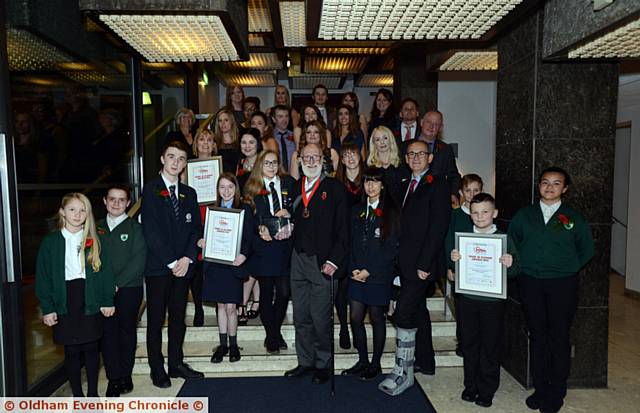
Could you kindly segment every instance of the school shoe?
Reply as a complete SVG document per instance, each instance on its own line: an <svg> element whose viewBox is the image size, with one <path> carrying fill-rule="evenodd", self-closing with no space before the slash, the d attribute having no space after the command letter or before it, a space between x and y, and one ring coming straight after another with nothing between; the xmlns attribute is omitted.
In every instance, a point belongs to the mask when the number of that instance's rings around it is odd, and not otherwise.
<svg viewBox="0 0 640 413"><path fill-rule="evenodd" d="M169 367L169 376L173 378L181 378L188 379L203 378L204 374L193 369L186 363L181 364L173 367Z"/></svg>
<svg viewBox="0 0 640 413"><path fill-rule="evenodd" d="M312 377L312 383L315 384L321 384L326 383L329 379L330 374L329 373L329 369L315 369L315 370Z"/></svg>
<svg viewBox="0 0 640 413"><path fill-rule="evenodd" d="M120 380L109 380L108 385L105 396L108 397L120 397Z"/></svg>
<svg viewBox="0 0 640 413"><path fill-rule="evenodd" d="M469 389L466 389L462 392L461 397L461 398L463 401L472 402L472 403L476 401L477 397L477 393Z"/></svg>
<svg viewBox="0 0 640 413"><path fill-rule="evenodd" d="M364 381L367 381L372 380L382 373L382 370L380 366L369 365L360 375L360 379Z"/></svg>
<svg viewBox="0 0 640 413"><path fill-rule="evenodd" d="M561 399L560 401L550 402L545 402L540 408L540 413L555 413L559 411L563 405L563 401Z"/></svg>
<svg viewBox="0 0 640 413"><path fill-rule="evenodd" d="M287 350L288 348L288 346L286 342L282 336L280 336L278 340L278 345L280 350Z"/></svg>
<svg viewBox="0 0 640 413"><path fill-rule="evenodd" d="M533 394L526 398L525 403L529 409L534 410L539 410L542 404L542 398L538 392L534 392Z"/></svg>
<svg viewBox="0 0 640 413"><path fill-rule="evenodd" d="M223 361L224 357L228 354L229 350L230 349L226 346L218 346L215 351L212 355L210 359L211 363L219 363Z"/></svg>
<svg viewBox="0 0 640 413"><path fill-rule="evenodd" d="M154 373L152 372L150 375L152 382L155 387L162 388L167 388L171 387L171 382L169 377L164 371L160 371L162 372Z"/></svg>
<svg viewBox="0 0 640 413"><path fill-rule="evenodd" d="M279 354L280 352L280 346L272 341L265 338L264 342L263 344L268 354Z"/></svg>
<svg viewBox="0 0 640 413"><path fill-rule="evenodd" d="M120 385L119 383L120 390L120 394L127 394L131 392L132 391L134 387L133 385L131 376L127 376L120 379Z"/></svg>
<svg viewBox="0 0 640 413"><path fill-rule="evenodd" d="M475 401L475 404L481 407L487 408L492 406L492 398L487 398L479 396L478 396Z"/></svg>
<svg viewBox="0 0 640 413"><path fill-rule="evenodd" d="M356 364L351 367L347 369L342 371L341 374L343 376L348 376L359 375L369 367L369 365L368 361L361 361L359 360Z"/></svg>
<svg viewBox="0 0 640 413"><path fill-rule="evenodd" d="M229 349L229 361L232 362L236 362L240 360L241 358L240 352L238 346L230 346Z"/></svg>
<svg viewBox="0 0 640 413"><path fill-rule="evenodd" d="M193 326L196 327L202 327L204 324L204 313L202 307L198 308L196 308L193 321Z"/></svg>
<svg viewBox="0 0 640 413"><path fill-rule="evenodd" d="M415 341L417 329L404 329L398 327L396 337L396 349L395 366L382 382L378 385L378 389L392 396L399 395L409 388L414 385L414 373Z"/></svg>
<svg viewBox="0 0 640 413"><path fill-rule="evenodd" d="M302 377L311 373L315 370L313 367L299 365L294 368L286 371L284 374L285 377Z"/></svg>
<svg viewBox="0 0 640 413"><path fill-rule="evenodd" d="M339 337L339 342L340 348L345 349L350 349L351 347L350 337L349 334L349 330L347 326L343 326L340 330Z"/></svg>

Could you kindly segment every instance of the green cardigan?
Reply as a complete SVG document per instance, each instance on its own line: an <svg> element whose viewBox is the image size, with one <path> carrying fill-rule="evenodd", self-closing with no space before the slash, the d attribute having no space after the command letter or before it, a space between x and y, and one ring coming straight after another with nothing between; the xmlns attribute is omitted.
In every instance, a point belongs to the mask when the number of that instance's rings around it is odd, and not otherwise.
<svg viewBox="0 0 640 413"><path fill-rule="evenodd" d="M46 235L42 242L38 253L36 267L36 295L39 301L43 314L57 313L59 315L67 314L67 305L65 271L65 240L60 230ZM99 272L94 272L90 264L85 265L86 282L85 287L85 315L90 315L98 313L101 307L112 307L114 304L115 284L107 249L104 242L100 239L102 248L100 256L102 264Z"/></svg>
<svg viewBox="0 0 640 413"><path fill-rule="evenodd" d="M455 247L455 232L473 232L473 223L470 216L460 207L452 211L449 227L445 240L445 254L449 269L455 272L455 264L451 259L451 252Z"/></svg>
<svg viewBox="0 0 640 413"><path fill-rule="evenodd" d="M588 263L594 254L594 245L591 229L583 216L578 212L563 202L558 210L545 225L540 205L536 203L520 209L510 223L508 233L512 237L521 256L521 267L522 273L535 278L559 278L572 276ZM569 222L564 225L563 220Z"/></svg>
<svg viewBox="0 0 640 413"><path fill-rule="evenodd" d="M97 231L107 245L117 286L120 288L127 287L137 287L142 286L145 264L147 250L141 225L136 221L130 218L127 218L115 228L113 232L110 231L105 219L100 220L97 224Z"/></svg>

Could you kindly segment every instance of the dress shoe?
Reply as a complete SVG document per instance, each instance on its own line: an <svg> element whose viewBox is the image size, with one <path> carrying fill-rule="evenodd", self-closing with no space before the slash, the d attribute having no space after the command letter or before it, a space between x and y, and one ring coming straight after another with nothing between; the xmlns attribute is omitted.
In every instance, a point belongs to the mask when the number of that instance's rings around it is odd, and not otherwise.
<svg viewBox="0 0 640 413"><path fill-rule="evenodd" d="M131 376L127 376L120 379L120 386L119 384L121 394L126 394L130 393L133 389L134 387L133 385Z"/></svg>
<svg viewBox="0 0 640 413"><path fill-rule="evenodd" d="M465 389L462 393L461 395L461 399L464 401L471 402L475 402L477 398L477 393L469 389Z"/></svg>
<svg viewBox="0 0 640 413"><path fill-rule="evenodd" d="M459 346L456 346L455 354L459 357L463 357L463 355L462 351Z"/></svg>
<svg viewBox="0 0 640 413"><path fill-rule="evenodd" d="M194 315L193 324L194 327L200 327L204 325L204 313L202 308L198 309L197 307Z"/></svg>
<svg viewBox="0 0 640 413"><path fill-rule="evenodd" d="M371 365L365 369L360 375L360 379L365 381L372 380L382 373L382 370L380 366Z"/></svg>
<svg viewBox="0 0 640 413"><path fill-rule="evenodd" d="M475 401L475 404L481 407L487 408L492 406L492 399L479 396L478 396Z"/></svg>
<svg viewBox="0 0 640 413"><path fill-rule="evenodd" d="M230 346L229 349L229 361L232 362L236 362L240 360L241 358L240 352L238 346Z"/></svg>
<svg viewBox="0 0 640 413"><path fill-rule="evenodd" d="M551 403L544 402L540 409L539 408L540 413L555 413L559 411L563 405L563 401L561 399L559 402Z"/></svg>
<svg viewBox="0 0 640 413"><path fill-rule="evenodd" d="M119 397L121 392L120 389L120 380L109 380L108 385L105 396L108 397Z"/></svg>
<svg viewBox="0 0 640 413"><path fill-rule="evenodd" d="M352 366L352 367L342 371L341 374L343 376L359 375L369 367L369 365L368 361L361 361L359 360L356 364Z"/></svg>
<svg viewBox="0 0 640 413"><path fill-rule="evenodd" d="M315 368L304 366L299 365L294 368L285 372L284 375L286 377L301 377L310 374L315 370L313 369Z"/></svg>
<svg viewBox="0 0 640 413"><path fill-rule="evenodd" d="M329 369L316 369L313 374L312 381L313 384L321 384L326 383L329 379Z"/></svg>
<svg viewBox="0 0 640 413"><path fill-rule="evenodd" d="M340 331L339 338L339 342L340 348L345 349L350 349L351 345L348 327L344 326L346 327L341 328Z"/></svg>
<svg viewBox="0 0 640 413"><path fill-rule="evenodd" d="M211 363L219 363L223 361L224 356L228 354L228 347L226 346L218 346L215 351L212 355L210 359Z"/></svg>
<svg viewBox="0 0 640 413"><path fill-rule="evenodd" d="M163 371L161 372L156 374L152 373L150 375L153 385L159 388L167 388L171 387L171 382L169 376Z"/></svg>
<svg viewBox="0 0 640 413"><path fill-rule="evenodd" d="M428 368L424 368L418 365L414 365L414 373L421 373L425 375L435 375L435 367Z"/></svg>
<svg viewBox="0 0 640 413"><path fill-rule="evenodd" d="M172 367L169 367L169 376L173 378L182 377L180 378L188 379L203 378L204 374L193 369L186 363L181 363L183 364Z"/></svg>
<svg viewBox="0 0 640 413"><path fill-rule="evenodd" d="M542 397L536 392L533 393L533 394L526 398L525 403L529 409L533 410L537 410L540 409L542 402Z"/></svg>
<svg viewBox="0 0 640 413"><path fill-rule="evenodd" d="M268 354L279 354L280 352L280 348L277 342L275 343L272 341L265 338L265 339L263 344Z"/></svg>
<svg viewBox="0 0 640 413"><path fill-rule="evenodd" d="M280 336L278 340L278 345L280 350L287 350L288 348L288 346L286 342L282 336Z"/></svg>

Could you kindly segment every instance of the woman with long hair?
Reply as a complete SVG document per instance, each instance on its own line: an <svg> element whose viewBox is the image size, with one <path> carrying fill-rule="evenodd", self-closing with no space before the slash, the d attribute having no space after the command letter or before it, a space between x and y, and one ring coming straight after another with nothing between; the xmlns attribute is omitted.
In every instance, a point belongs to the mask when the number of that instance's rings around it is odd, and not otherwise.
<svg viewBox="0 0 640 413"><path fill-rule="evenodd" d="M302 114L300 121L299 126L294 129L294 140L296 144L296 149L301 150L300 143L302 136L306 130L308 124L313 121L317 121L321 122L323 126L326 131L326 140L323 146L331 147L331 133L328 129L318 108L314 105L310 105L303 107Z"/></svg>
<svg viewBox="0 0 640 413"><path fill-rule="evenodd" d="M403 171L399 168L400 162L400 156L398 146L391 130L384 126L380 126L372 130L369 145L369 153L367 159L367 166L375 166L384 170L384 182L389 192L394 198L398 204L401 204L401 185Z"/></svg>
<svg viewBox="0 0 640 413"><path fill-rule="evenodd" d="M365 141L368 137L368 127L367 120L365 114L360 113L359 108L359 99L357 95L353 92L346 92L343 96L341 100L341 104L351 106L354 110L358 119L358 123L359 127L363 134Z"/></svg>
<svg viewBox="0 0 640 413"><path fill-rule="evenodd" d="M358 147L355 143L350 142L342 145L340 152L340 162L336 174L336 178L344 184L349 195L349 212L351 207L360 201L362 197L362 175L365 168L362 156Z"/></svg>
<svg viewBox="0 0 640 413"><path fill-rule="evenodd" d="M223 171L233 173L234 174L240 157L239 144L239 133L234 115L230 110L222 109L216 115L214 125L214 136L219 155L222 156L223 164Z"/></svg>
<svg viewBox="0 0 640 413"><path fill-rule="evenodd" d="M373 103L368 131L370 137L372 133L372 130L379 126L384 126L393 131L399 129L398 111L393 102L393 95L391 91L384 88L382 88L377 91L375 99Z"/></svg>
<svg viewBox="0 0 640 413"><path fill-rule="evenodd" d="M351 106L342 104L337 109L337 121L334 129L331 147L340 152L341 145L352 142L356 144L362 155L364 158L366 149L364 136L358 126L357 117L356 113Z"/></svg>
<svg viewBox="0 0 640 413"><path fill-rule="evenodd" d="M243 88L237 85L229 85L226 90L225 109L231 111L235 119L236 124L240 125L244 120L243 102L245 98L245 94Z"/></svg>
<svg viewBox="0 0 640 413"><path fill-rule="evenodd" d="M290 171L290 175L296 180L300 178L301 174L301 164L298 155L302 148L308 143L320 144L323 154L323 172L328 176L334 176L339 163L339 156L335 149L327 146L324 138L326 135L326 131L324 124L321 120L314 120L307 123L304 136L301 138L300 143L299 150L293 153L291 160Z"/></svg>
<svg viewBox="0 0 640 413"><path fill-rule="evenodd" d="M256 128L260 133L261 141L263 148L277 152L279 151L277 142L274 137L273 133L273 129L270 123L266 114L262 112L258 111L259 112L254 112L250 119L250 124L251 128Z"/></svg>

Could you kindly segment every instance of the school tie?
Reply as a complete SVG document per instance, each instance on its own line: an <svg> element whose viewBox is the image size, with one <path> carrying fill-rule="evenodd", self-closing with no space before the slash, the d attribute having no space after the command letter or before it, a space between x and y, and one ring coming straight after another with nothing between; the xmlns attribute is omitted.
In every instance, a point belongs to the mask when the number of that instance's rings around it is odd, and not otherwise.
<svg viewBox="0 0 640 413"><path fill-rule="evenodd" d="M277 192L275 188L275 184L276 183L272 182L269 185L272 199L273 207L273 212L274 214L278 212L281 209L279 200Z"/></svg>
<svg viewBox="0 0 640 413"><path fill-rule="evenodd" d="M289 136L287 132L278 132L280 137L280 141L282 149L282 162L283 168L287 171L289 170L288 159L288 153L286 143L286 138L284 137Z"/></svg>
<svg viewBox="0 0 640 413"><path fill-rule="evenodd" d="M179 204L175 191L176 187L175 185L171 185L169 186L170 196L171 200L174 211L175 217L177 220L179 217Z"/></svg>

